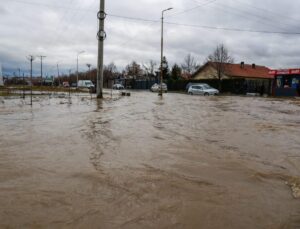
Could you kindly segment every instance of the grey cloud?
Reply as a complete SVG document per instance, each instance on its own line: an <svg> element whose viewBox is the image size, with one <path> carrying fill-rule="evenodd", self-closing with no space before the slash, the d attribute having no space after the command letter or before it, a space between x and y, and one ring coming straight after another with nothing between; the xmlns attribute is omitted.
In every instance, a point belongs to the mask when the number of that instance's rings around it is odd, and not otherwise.
<svg viewBox="0 0 300 229"><path fill-rule="evenodd" d="M97 42L96 38L97 26L96 14L99 6L99 0L70 0L62 2L58 0L45 0L41 3L35 4L38 1L28 0L34 4L26 4L14 1L2 0L6 2L5 7L0 6L0 60L5 69L9 71L19 68L28 69L29 64L25 57L30 54L39 55L47 55L45 62L45 71L49 74L55 74L56 63L60 62L62 71L65 72L76 67L76 53L81 50L85 50L85 54L80 56L80 69L85 70L88 62L95 66L97 57ZM257 30L299 32L300 27L299 2L291 0L282 1L276 0L251 0L246 2L242 0L218 0L214 2L207 0L139 0L126 0L122 1L112 0L106 2L106 10L108 14L122 15L132 17L160 20L161 10L171 6L175 8L171 11L166 13L165 21L169 22L220 27L239 28L249 30ZM224 43L237 62L242 61L253 62L274 68L287 67L300 67L298 62L300 50L297 46L299 42L300 35L284 35L222 31L172 25L165 23L165 53L170 64L183 62L184 56L191 52L197 59L202 64L218 43ZM135 60L140 63L145 63L152 59L159 63L160 55L160 23L136 21L108 16L106 22L107 39L105 43L105 63L115 62L119 68L124 68L130 61ZM208 4L182 14L179 13L206 3ZM39 70L39 62L37 59L34 64L36 75ZM20 13L19 17L15 16L16 12Z"/></svg>

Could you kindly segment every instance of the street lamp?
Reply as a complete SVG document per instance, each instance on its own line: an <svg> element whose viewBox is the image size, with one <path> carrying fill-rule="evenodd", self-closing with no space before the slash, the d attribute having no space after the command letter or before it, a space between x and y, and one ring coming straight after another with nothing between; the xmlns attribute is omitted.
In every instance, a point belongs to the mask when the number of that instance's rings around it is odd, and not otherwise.
<svg viewBox="0 0 300 229"><path fill-rule="evenodd" d="M88 66L89 72L89 77L92 82L91 73L91 64L86 64L87 68Z"/></svg>
<svg viewBox="0 0 300 229"><path fill-rule="evenodd" d="M78 87L79 74L78 65L79 59L79 55L85 52L86 51L81 51L77 53L77 85L76 86Z"/></svg>
<svg viewBox="0 0 300 229"><path fill-rule="evenodd" d="M161 72L160 77L160 85L159 96L163 96L163 91L162 87L163 79L163 40L164 42L163 36L164 32L163 28L164 16L164 12L168 11L173 9L174 8L170 8L166 9L162 11L161 24L161 64L160 68Z"/></svg>

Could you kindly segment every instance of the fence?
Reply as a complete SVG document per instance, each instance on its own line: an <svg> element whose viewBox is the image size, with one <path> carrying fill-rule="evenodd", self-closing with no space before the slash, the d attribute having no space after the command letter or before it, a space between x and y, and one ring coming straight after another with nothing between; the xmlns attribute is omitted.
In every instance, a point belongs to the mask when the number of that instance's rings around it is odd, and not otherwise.
<svg viewBox="0 0 300 229"><path fill-rule="evenodd" d="M224 93L240 94L253 93L262 93L271 94L271 89L272 81L265 79L244 79L238 78L240 79L223 79L221 82L221 92ZM170 80L164 82L168 85L168 91L187 91L187 85L192 83L197 84L204 83L209 85L212 87L219 89L219 80L215 79L197 80L174 80L170 79ZM104 87L110 88L115 83L121 83L125 88L139 90L149 90L153 84L158 83L158 80L144 80L126 79L122 79L124 80L110 81L104 82Z"/></svg>
<svg viewBox="0 0 300 229"><path fill-rule="evenodd" d="M224 93L242 94L251 93L265 93L270 94L271 92L271 80L251 79L252 80L246 79L225 79L221 81L221 92ZM168 90L173 91L186 91L187 89L187 85L192 83L195 84L200 83L204 84L204 83L209 85L212 87L219 89L219 80L215 79L207 79L205 80L182 80L174 81L170 80L166 83L168 83Z"/></svg>

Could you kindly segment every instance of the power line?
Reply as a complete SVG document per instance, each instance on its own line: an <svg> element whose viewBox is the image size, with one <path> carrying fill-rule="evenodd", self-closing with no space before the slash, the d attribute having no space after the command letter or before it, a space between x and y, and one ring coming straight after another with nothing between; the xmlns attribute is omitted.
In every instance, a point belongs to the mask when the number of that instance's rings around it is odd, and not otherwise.
<svg viewBox="0 0 300 229"><path fill-rule="evenodd" d="M199 4L197 1L198 5L195 7L184 10L183 11L171 14L168 16L167 16L168 18L183 14L193 11L202 7L213 3L217 1L218 0L213 0L206 2L200 5Z"/></svg>
<svg viewBox="0 0 300 229"><path fill-rule="evenodd" d="M239 0L234 0L237 2L241 4L243 4L254 9L269 13L270 14L274 15L275 14L283 18L280 19L287 19L300 22L300 20L295 18L290 17L289 15L280 13L276 11L268 9L258 7L253 5Z"/></svg>
<svg viewBox="0 0 300 229"><path fill-rule="evenodd" d="M41 6L49 8L61 9L75 11L87 11L92 12L94 13L98 11L95 10L87 9L73 8L69 7L65 5L66 6L59 5L55 5L44 3L39 2L35 2L20 0L10 0L10 2L15 2L25 4L32 5Z"/></svg>
<svg viewBox="0 0 300 229"><path fill-rule="evenodd" d="M36 5L47 7L49 7L59 9L63 9L75 11L84 11L93 13L97 13L96 12L95 10L78 8L77 9L68 7L69 6L61 6L43 3L38 2L34 2L22 0L9 0L12 2L16 2L25 4ZM200 26L207 29L219 29L226 30L231 31L229 30L236 31L252 32L261 33L276 34L295 35L299 35L299 33L288 32L280 31L263 31L238 29L232 28L234 29L228 28L215 28L208 26ZM140 18L136 18L118 15L110 14L110 16L115 17L117 17L125 19L141 21L148 22L159 22L159 20L153 20ZM170 17L181 14L186 13L217 1L218 0L212 0L212 1L204 3L195 7L174 14L169 16ZM249 4L246 4L254 8L271 12L275 12L276 11L267 10L253 6ZM262 21L260 22L262 23L271 25L269 24L271 23L266 23ZM193 0L193 2L200 3L194 0ZM194 27L194 24L190 26ZM280 15L279 13L276 14ZM237 1L240 2L242 1ZM292 19L295 20L297 19Z"/></svg>
<svg viewBox="0 0 300 229"><path fill-rule="evenodd" d="M218 30L232 31L239 32L245 32L256 33L273 34L291 35L300 35L300 32L297 33L293 32L275 31L259 30L243 29L235 28L217 27L210 26L198 25L185 24L169 22L165 22L166 24L182 26L188 27L192 27L205 29Z"/></svg>
<svg viewBox="0 0 300 229"><path fill-rule="evenodd" d="M273 34L292 35L300 35L300 32L295 32L275 31L262 30L242 29L236 28L218 27L202 25L185 24L181 23L171 22L164 22L167 24L180 26L189 27L199 28L213 30L221 30L239 32L247 32L256 33ZM108 16L125 19L137 21L146 22L151 22L160 23L160 21L158 20L145 19L141 18L132 17L116 15L112 14L108 14Z"/></svg>
<svg viewBox="0 0 300 229"><path fill-rule="evenodd" d="M164 22L167 24L186 27L190 27L203 29L216 30L220 30L238 32L245 32L256 33L269 34L290 35L300 35L300 32L277 31L246 29L235 28L223 27L215 27L213 26L201 25L185 24L173 22ZM12 1L27 4L37 5L49 7L52 7L77 11L96 12L95 10L78 8L76 9L68 7L60 6L56 6L49 4L42 3L32 2L21 0L9 0ZM145 22L158 23L160 23L160 20L147 19L143 18L132 17L113 14L108 14L108 16L112 17L125 19L130 20ZM177 13L178 14L185 13L200 7L204 5L205 4L203 4L196 7ZM209 2L204 3L206 4L210 4L217 0L213 0Z"/></svg>
<svg viewBox="0 0 300 229"><path fill-rule="evenodd" d="M151 22L160 23L160 20L147 19L134 17L124 16L113 14L107 14L107 15L112 17L125 19L139 21L147 22Z"/></svg>
<svg viewBox="0 0 300 229"><path fill-rule="evenodd" d="M216 7L223 11L227 12L230 11L235 14L241 17L246 18L246 17L252 20L254 20L261 24L265 24L265 25L274 27L278 29L286 28L287 24L283 25L279 25L283 23L279 22L275 23L273 22L275 21L270 18L253 12L249 12L235 7L230 6L226 4L219 3Z"/></svg>

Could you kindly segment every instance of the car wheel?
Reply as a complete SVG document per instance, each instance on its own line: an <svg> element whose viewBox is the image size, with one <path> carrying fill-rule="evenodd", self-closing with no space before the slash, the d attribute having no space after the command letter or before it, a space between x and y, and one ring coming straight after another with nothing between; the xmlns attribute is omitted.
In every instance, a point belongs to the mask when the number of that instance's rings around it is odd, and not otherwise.
<svg viewBox="0 0 300 229"><path fill-rule="evenodd" d="M191 92L189 92L189 95L193 95L193 93Z"/></svg>
<svg viewBox="0 0 300 229"><path fill-rule="evenodd" d="M204 96L209 96L209 93L204 93Z"/></svg>

